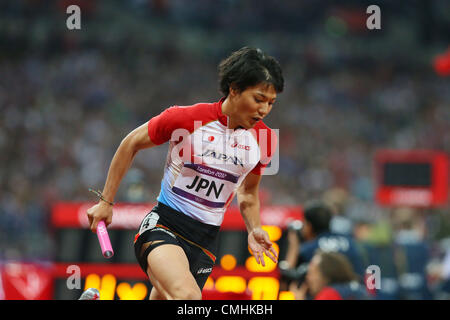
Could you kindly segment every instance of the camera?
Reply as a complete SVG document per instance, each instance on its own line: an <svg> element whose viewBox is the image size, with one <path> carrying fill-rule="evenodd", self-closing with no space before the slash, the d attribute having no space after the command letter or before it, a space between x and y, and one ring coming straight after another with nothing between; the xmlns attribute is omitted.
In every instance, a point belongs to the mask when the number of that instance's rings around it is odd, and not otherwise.
<svg viewBox="0 0 450 320"><path fill-rule="evenodd" d="M287 261L280 261L278 265L279 271L280 271L281 279L287 282L296 282L299 286L304 282L308 268L308 263L300 264L299 266L291 268ZM294 233L300 242L303 242L304 240L302 233L302 230L304 225L301 220L292 220L287 226L287 231L290 233Z"/></svg>
<svg viewBox="0 0 450 320"><path fill-rule="evenodd" d="M294 281L297 282L298 287L299 286L305 281L306 275L308 271L308 263L304 263L295 268L289 268L287 262L282 260L279 264L280 275L285 281L290 282Z"/></svg>

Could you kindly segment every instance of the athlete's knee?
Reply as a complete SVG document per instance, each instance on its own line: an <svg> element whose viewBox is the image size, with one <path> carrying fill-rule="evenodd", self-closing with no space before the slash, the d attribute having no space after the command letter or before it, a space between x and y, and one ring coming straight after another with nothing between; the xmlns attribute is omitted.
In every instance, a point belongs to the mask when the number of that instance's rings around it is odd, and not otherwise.
<svg viewBox="0 0 450 320"><path fill-rule="evenodd" d="M181 287L177 287L173 288L172 292L169 293L172 298L176 300L201 300L202 298L202 294L200 289L196 286L195 287L189 286L185 286Z"/></svg>
<svg viewBox="0 0 450 320"><path fill-rule="evenodd" d="M154 286L151 291L149 296L149 300L166 300L170 299L170 296L167 295L167 293L159 291L162 289L157 290Z"/></svg>

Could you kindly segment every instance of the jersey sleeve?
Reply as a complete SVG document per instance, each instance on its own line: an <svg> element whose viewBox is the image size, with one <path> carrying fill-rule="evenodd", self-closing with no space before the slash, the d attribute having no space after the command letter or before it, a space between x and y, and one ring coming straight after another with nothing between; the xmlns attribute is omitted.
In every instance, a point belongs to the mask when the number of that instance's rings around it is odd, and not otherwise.
<svg viewBox="0 0 450 320"><path fill-rule="evenodd" d="M264 128L256 128L258 144L260 149L261 155L261 159L253 169L251 173L259 175L262 175L265 169L269 164L273 156L273 154L276 150L277 144L277 136L274 131L266 127Z"/></svg>
<svg viewBox="0 0 450 320"><path fill-rule="evenodd" d="M162 144L172 139L175 141L180 142L183 137L190 134L196 129L209 122L217 119L217 113L211 104L200 103L190 106L173 106L168 108L148 121L148 134L151 141L157 145Z"/></svg>
<svg viewBox="0 0 450 320"><path fill-rule="evenodd" d="M318 293L314 299L315 300L343 300L341 296L338 291L333 288L329 287L326 287Z"/></svg>
<svg viewBox="0 0 450 320"><path fill-rule="evenodd" d="M148 123L148 134L151 141L157 145L163 144L171 139L173 134L175 130L180 129L186 129L188 134L191 129L190 121L187 121L186 114L183 112L184 108L177 106L173 106L168 108L162 112L158 115L150 119Z"/></svg>

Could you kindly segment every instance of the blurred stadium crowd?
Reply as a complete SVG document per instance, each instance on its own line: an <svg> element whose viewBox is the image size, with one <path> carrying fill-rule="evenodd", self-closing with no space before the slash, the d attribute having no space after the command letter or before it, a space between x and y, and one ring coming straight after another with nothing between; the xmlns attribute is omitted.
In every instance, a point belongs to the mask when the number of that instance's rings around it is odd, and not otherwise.
<svg viewBox="0 0 450 320"><path fill-rule="evenodd" d="M216 68L221 58L244 45L257 46L279 59L284 71L286 85L267 121L269 126L280 129L280 168L278 174L263 179L263 201L267 204L301 204L310 199L319 198L331 199L340 205L340 214L353 224L363 220L373 229L375 241L390 243L395 236L395 229L391 223L392 210L375 205L372 171L373 153L380 148L408 148L436 149L450 153L450 100L449 79L436 76L431 67L431 57L449 44L450 7L447 1L434 1L429 7L418 1L416 9L381 1L389 10L383 14L383 29L372 33L365 30L365 1L349 1L349 7L338 6L332 1L323 1L323 7L308 1L291 2L253 1L136 1L18 1L0 6L0 259L53 259L52 231L49 222L51 204L58 200L79 201L93 200L87 188L102 188L110 161L122 138L130 131L171 105L181 105L220 100ZM121 186L116 201L154 201L158 193L167 150L164 146L139 154ZM421 220L421 236L430 248L428 270L430 279L439 278L445 252L450 250L450 213L445 209L419 210L414 217ZM68 2L81 4L82 12L82 30L68 32L65 23Z"/></svg>

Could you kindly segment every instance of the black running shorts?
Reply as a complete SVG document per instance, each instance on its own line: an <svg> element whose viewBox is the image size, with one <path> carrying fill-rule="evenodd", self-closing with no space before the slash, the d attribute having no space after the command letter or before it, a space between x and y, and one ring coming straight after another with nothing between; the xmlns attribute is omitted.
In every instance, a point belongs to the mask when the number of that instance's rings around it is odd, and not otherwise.
<svg viewBox="0 0 450 320"><path fill-rule="evenodd" d="M215 262L216 257L218 234L220 227L206 224L196 220L170 207L158 202L156 206L144 218L136 235L134 243L135 255L143 271L147 274L147 258L149 253L158 246L166 244L172 244L180 246L184 250L189 262L190 270L201 290L211 272Z"/></svg>

